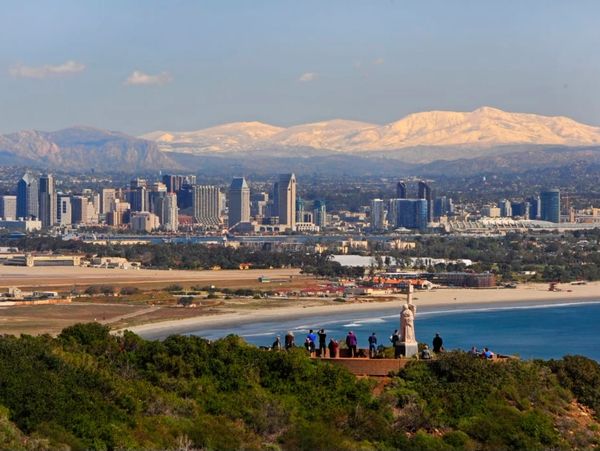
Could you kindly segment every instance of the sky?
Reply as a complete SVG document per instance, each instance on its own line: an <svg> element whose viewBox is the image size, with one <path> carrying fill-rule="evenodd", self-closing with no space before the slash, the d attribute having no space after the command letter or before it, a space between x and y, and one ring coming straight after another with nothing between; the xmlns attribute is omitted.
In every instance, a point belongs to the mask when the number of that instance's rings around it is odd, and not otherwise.
<svg viewBox="0 0 600 451"><path fill-rule="evenodd" d="M88 125L137 135L154 130L194 130L232 121L260 121L281 126L339 118L386 124L414 112L436 110L470 111L485 105L511 111L568 116L587 124L600 125L600 1L515 0L491 1L325 0L232 0L194 1L58 0L48 1L8 0L3 2L0 22L0 134L26 129L54 130L74 125Z"/></svg>

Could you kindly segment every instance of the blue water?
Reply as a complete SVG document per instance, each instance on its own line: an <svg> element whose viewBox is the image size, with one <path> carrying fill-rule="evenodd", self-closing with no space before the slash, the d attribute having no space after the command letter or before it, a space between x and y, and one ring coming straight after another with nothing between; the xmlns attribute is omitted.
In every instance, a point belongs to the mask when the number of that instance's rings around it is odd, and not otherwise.
<svg viewBox="0 0 600 451"><path fill-rule="evenodd" d="M435 333L439 332L443 338L445 348L469 350L473 345L479 348L488 347L496 353L518 355L523 358L559 358L568 354L580 354L600 361L600 301L592 303L582 303L489 308L421 309L417 312L415 328L419 342L430 343ZM324 327L329 337L343 340L349 330L353 330L359 338L359 346L366 347L368 336L374 331L379 338L379 344L389 345L389 337L399 322L398 309L386 308L376 312L310 316L293 320L257 322L227 327L205 329L191 333L208 338L216 339L232 333L242 336L249 342L258 345L270 345L278 334L282 338L289 329L296 335L296 343L302 345L309 328L318 329Z"/></svg>

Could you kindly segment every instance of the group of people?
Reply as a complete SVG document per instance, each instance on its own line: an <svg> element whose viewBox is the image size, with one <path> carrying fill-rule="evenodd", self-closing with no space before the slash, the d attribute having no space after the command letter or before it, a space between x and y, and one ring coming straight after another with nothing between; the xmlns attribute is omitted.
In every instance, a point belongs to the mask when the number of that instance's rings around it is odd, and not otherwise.
<svg viewBox="0 0 600 451"><path fill-rule="evenodd" d="M327 335L324 329L320 329L316 332L312 329L310 329L304 340L304 346L311 356L315 356L335 358L339 356L340 343L332 337L327 342ZM349 357L367 356L358 349L358 338L353 331L349 331L345 339L345 344L348 351ZM270 348L273 350L288 350L296 346L295 337L293 331L288 331L284 338L284 343L282 344L278 335ZM374 331L368 338L368 358L374 358L378 355L380 348L377 335ZM395 358L399 358L401 351L400 342L401 338L398 330L395 330L389 339L395 351ZM436 334L433 340L433 353L439 353L444 351L443 345L443 341L440 335ZM420 358L425 359L431 359L433 355L429 347L426 344L420 353Z"/></svg>
<svg viewBox="0 0 600 451"><path fill-rule="evenodd" d="M481 351L476 348L478 347L473 346L469 352L469 354L475 357L479 357L485 359L493 359L496 355L489 348L485 347Z"/></svg>
<svg viewBox="0 0 600 451"><path fill-rule="evenodd" d="M317 355L321 357L326 357L335 358L339 356L340 343L332 337L327 343L327 335L324 329L320 329L315 333L313 329L310 329L304 340L304 347L312 356ZM284 338L283 345L279 336L277 336L271 347L272 350L288 350L296 346L295 337L293 331L288 331ZM359 357L358 340L356 335L353 331L349 331L345 339L345 343L351 357ZM369 357L374 358L377 353L377 345L378 343L376 334L374 332L368 337L369 349Z"/></svg>
<svg viewBox="0 0 600 451"><path fill-rule="evenodd" d="M340 342L331 337L327 343L327 335L324 329L320 329L315 333L313 329L310 329L304 341L304 346L311 356L315 356L335 358L339 357ZM439 333L436 333L432 341L432 348L430 349L428 345L424 345L419 354L420 358L426 360L432 359L434 355L444 352L444 343L442 338ZM350 357L365 357L358 348L358 339L356 335L353 331L349 331L345 339L345 344ZM288 350L296 346L294 332L288 331L284 338L284 343L282 344L278 335L270 348L273 350ZM379 351L377 334L374 331L368 338L368 358L375 358ZM491 359L495 358L495 354L486 347L480 351L474 345L469 352L470 355L486 359ZM389 339L394 349L395 358L399 358L401 353L400 341L401 337L398 330L395 330Z"/></svg>

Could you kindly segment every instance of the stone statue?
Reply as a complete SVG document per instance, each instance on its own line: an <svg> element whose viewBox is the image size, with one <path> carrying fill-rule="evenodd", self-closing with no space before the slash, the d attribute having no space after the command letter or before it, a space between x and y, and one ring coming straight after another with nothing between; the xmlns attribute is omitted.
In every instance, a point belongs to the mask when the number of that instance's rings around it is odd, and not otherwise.
<svg viewBox="0 0 600 451"><path fill-rule="evenodd" d="M411 304L404 304L401 313L401 318L400 341L406 343L416 343L416 339L414 325L415 307Z"/></svg>

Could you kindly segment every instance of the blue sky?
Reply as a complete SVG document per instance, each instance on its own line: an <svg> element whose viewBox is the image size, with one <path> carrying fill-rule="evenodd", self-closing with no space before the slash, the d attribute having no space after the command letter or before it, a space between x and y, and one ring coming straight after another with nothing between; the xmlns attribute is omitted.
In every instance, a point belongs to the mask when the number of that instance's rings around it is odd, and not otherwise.
<svg viewBox="0 0 600 451"><path fill-rule="evenodd" d="M282 126L341 117L385 124L412 112L436 109L472 110L485 104L507 110L569 116L586 123L600 126L600 1L485 1L313 0L117 1L36 1L3 1L0 38L0 133L26 129L54 130L79 123L137 134L154 130L193 130L229 121L258 120Z"/></svg>

